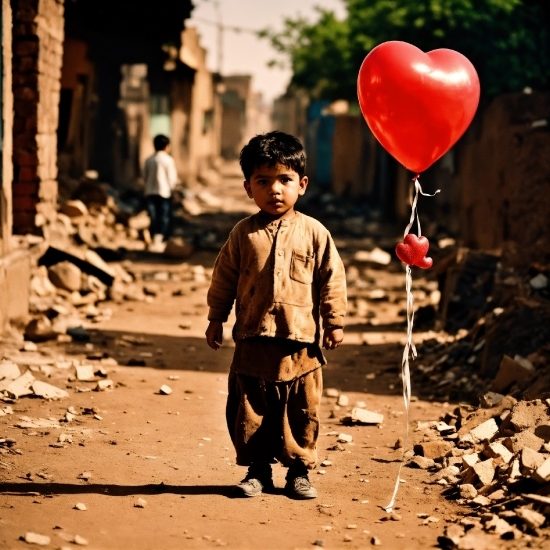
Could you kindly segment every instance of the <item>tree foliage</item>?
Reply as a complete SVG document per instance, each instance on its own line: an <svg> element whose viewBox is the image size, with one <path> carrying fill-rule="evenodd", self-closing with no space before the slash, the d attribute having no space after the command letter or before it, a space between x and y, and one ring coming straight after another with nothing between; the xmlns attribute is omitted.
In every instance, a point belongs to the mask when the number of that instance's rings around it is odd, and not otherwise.
<svg viewBox="0 0 550 550"><path fill-rule="evenodd" d="M376 45L389 40L400 40L408 42L427 52L439 48L449 48L460 52L473 63L480 77L482 94L489 96L504 92L519 91L525 88L546 89L550 83L550 49L548 23L550 13L548 0L342 0L347 8L347 17L341 21L330 11L317 8L318 18L314 23L302 18L285 19L282 31L265 30L262 35L270 40L274 48L290 62L293 72L291 86L305 89L315 98L324 99L355 98L357 73L364 58Z"/></svg>

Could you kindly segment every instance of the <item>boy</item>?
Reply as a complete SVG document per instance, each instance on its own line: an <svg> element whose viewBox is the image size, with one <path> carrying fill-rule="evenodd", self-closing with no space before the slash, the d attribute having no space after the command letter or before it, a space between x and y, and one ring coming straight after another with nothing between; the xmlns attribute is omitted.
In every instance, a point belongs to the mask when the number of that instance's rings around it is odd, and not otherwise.
<svg viewBox="0 0 550 550"><path fill-rule="evenodd" d="M297 138L281 132L273 132L252 138L240 153L240 164L245 177L244 188L261 210L235 226L217 258L208 295L209 321L206 337L209 346L217 351L222 342L223 326L236 298L236 321L233 331L236 346L230 370L226 417L229 430L237 455L237 464L249 467L247 476L236 488L240 496L252 497L273 489L271 463L278 461L288 468L285 491L291 498L316 498L317 492L308 479L308 472L317 462L316 443L319 430L319 407L322 390L321 368L326 362L319 345L321 315L323 332L322 342L325 349L335 349L343 340L343 322L346 306L345 274L343 265L328 231L317 221L296 211L294 207L298 197L304 195L308 182L305 172L306 160L304 149Z"/></svg>
<svg viewBox="0 0 550 550"><path fill-rule="evenodd" d="M172 212L171 197L178 180L175 161L169 154L170 148L170 141L168 137L158 134L153 141L156 153L147 159L144 166L145 193L147 208L151 220L150 231L153 238L153 242L149 249L155 252L163 252L164 248L163 241L168 238L172 223Z"/></svg>

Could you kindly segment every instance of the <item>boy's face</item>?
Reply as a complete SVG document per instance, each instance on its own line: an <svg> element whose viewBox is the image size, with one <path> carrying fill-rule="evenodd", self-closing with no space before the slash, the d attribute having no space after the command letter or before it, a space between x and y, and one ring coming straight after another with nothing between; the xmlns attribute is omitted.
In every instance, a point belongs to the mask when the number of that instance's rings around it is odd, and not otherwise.
<svg viewBox="0 0 550 550"><path fill-rule="evenodd" d="M305 176L300 178L299 174L290 168L276 163L273 167L263 165L255 169L249 181L244 181L244 186L248 195L264 213L276 219L289 218L295 215L294 206L299 196L304 196L309 179Z"/></svg>

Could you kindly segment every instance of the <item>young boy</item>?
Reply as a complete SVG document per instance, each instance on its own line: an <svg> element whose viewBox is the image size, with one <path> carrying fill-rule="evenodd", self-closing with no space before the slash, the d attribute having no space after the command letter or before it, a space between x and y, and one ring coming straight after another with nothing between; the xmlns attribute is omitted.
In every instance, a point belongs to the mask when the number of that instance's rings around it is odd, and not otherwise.
<svg viewBox="0 0 550 550"><path fill-rule="evenodd" d="M241 152L240 163L245 179L244 186L249 198L254 200L260 211L236 224L217 258L208 295L209 321L206 337L209 346L217 351L222 342L223 326L236 299L236 321L233 331L236 346L230 370L226 417L229 430L237 455L237 464L249 467L247 477L236 487L240 496L253 497L273 488L271 464L278 461L288 468L285 490L289 497L303 499L316 498L317 492L308 479L308 470L314 468L317 461L316 444L320 423L318 414L322 390L322 367L326 362L319 345L321 338L320 316L323 330L322 343L325 349L335 349L343 340L343 323L346 307L345 271L328 230L318 222L294 209L298 197L304 195L309 180L305 175L306 159L304 149L297 138L281 132L272 132L252 138Z"/></svg>
<svg viewBox="0 0 550 550"><path fill-rule="evenodd" d="M170 139L163 135L156 135L153 141L156 153L147 159L144 166L145 193L147 208L151 222L150 230L153 241L150 250L156 252L163 252L164 248L163 241L168 238L172 223L172 210L171 197L178 180L175 162L169 153L170 149Z"/></svg>

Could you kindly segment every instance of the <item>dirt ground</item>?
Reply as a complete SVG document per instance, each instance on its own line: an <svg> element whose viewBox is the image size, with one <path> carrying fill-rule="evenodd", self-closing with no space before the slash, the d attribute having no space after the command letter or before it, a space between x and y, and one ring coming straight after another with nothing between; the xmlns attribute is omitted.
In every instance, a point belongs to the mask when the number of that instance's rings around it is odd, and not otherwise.
<svg viewBox="0 0 550 550"><path fill-rule="evenodd" d="M331 460L332 466L319 467L310 474L320 498L308 501L293 501L282 494L285 470L277 465L274 470L277 493L251 499L232 499L232 487L245 476L245 469L234 464L234 454L225 424L224 411L232 343L227 336L219 352L212 351L205 343L207 281L184 280L190 265L212 267L216 252L196 252L185 264L162 261L161 255L135 255L131 270L155 281L158 295L147 302L106 303L113 317L93 326L90 343L40 344L37 357L59 360L84 359L99 366L102 358L109 378L114 381L114 389L92 391L97 383L73 380L73 371L56 368L33 374L69 392L69 397L57 402L25 397L13 404L13 413L0 417L0 438L15 438L17 452L0 455L0 548L13 549L30 546L19 538L29 531L51 537L49 548L76 547L75 540L95 549L164 549L217 547L290 549L323 546L327 548L365 548L379 542L384 549L419 549L434 548L447 520L468 512L441 496L443 487L430 483L428 472L403 467L394 521L382 508L390 499L401 461L401 450L393 449L397 440L406 436L406 419L399 376L404 330L397 304L382 302L372 304L380 324L376 326L357 318L349 320L344 345L326 354L329 361L324 373L325 388L336 388L349 397L349 407L337 407L334 398L324 397L321 410L322 426L318 445L320 461ZM452 404L415 400L411 404L409 449L413 446L415 421L436 420ZM339 420L358 402L385 416L382 426L344 427ZM21 417L62 420L71 406L78 415L70 422L58 423L58 427L16 428ZM377 287L389 289L404 287L404 273L376 270ZM353 436L352 443L342 445L344 451L330 450L341 432ZM158 392L163 384L174 390L169 396ZM364 332L369 332L371 345L363 345ZM4 351L16 352L17 346L4 345ZM510 546L495 538L495 548ZM85 504L86 510L75 509L77 503Z"/></svg>

